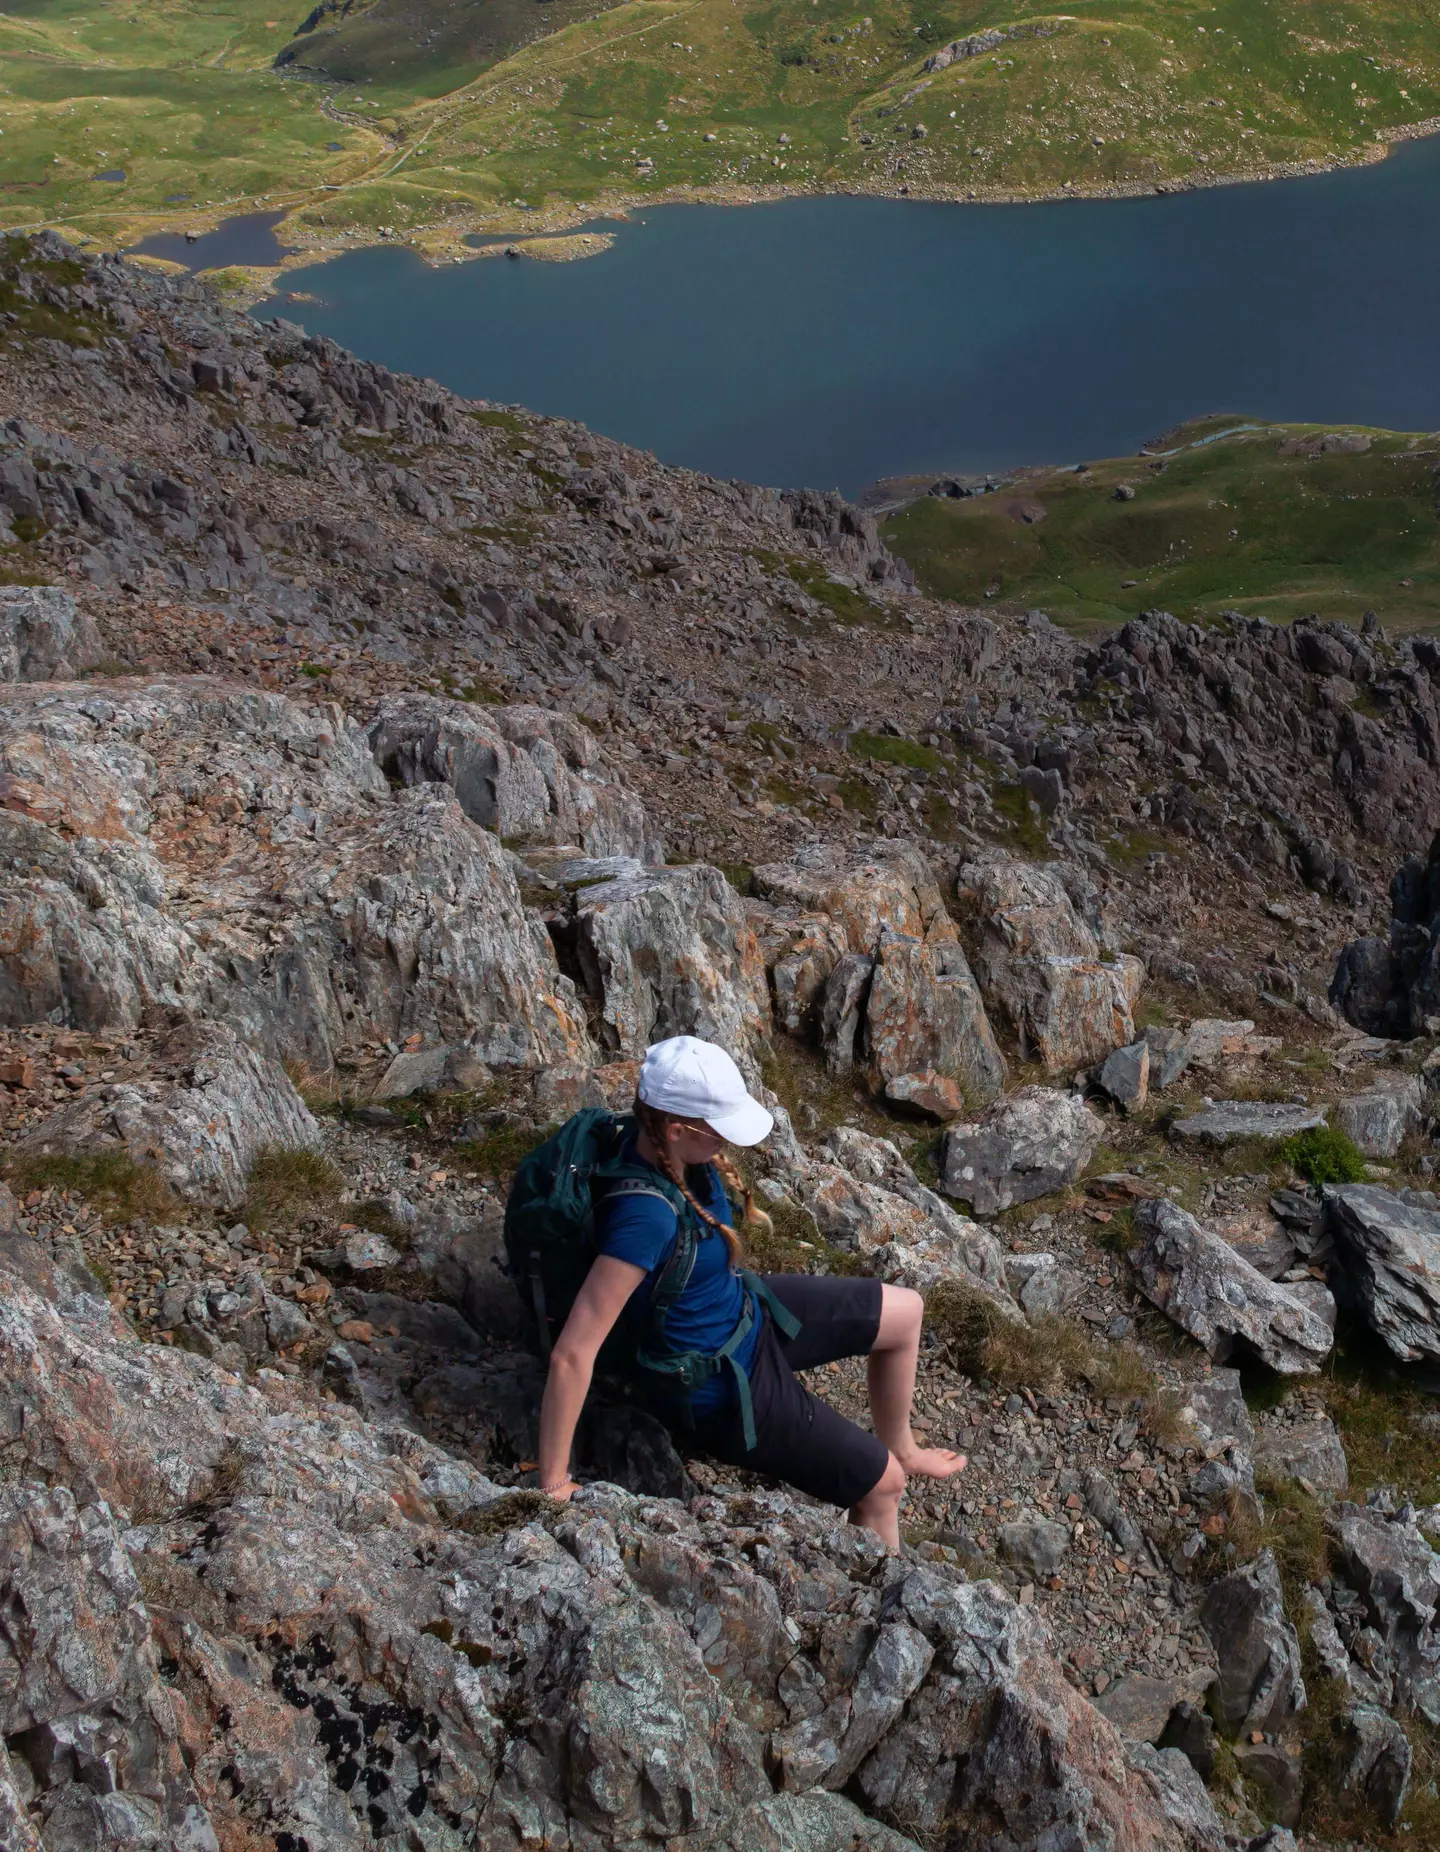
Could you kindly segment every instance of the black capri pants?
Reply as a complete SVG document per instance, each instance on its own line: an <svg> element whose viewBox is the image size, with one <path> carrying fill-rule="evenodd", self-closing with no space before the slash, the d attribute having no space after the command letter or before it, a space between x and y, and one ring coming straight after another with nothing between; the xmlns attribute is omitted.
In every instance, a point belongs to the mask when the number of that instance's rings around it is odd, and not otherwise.
<svg viewBox="0 0 1440 1852"><path fill-rule="evenodd" d="M795 1339L784 1339L766 1313L749 1375L757 1444L747 1451L738 1404L698 1419L693 1438L700 1448L721 1461L775 1477L817 1499L849 1510L876 1485L889 1465L889 1448L804 1387L795 1373L844 1357L869 1355L878 1337L883 1284L875 1278L800 1274L762 1275L768 1289L802 1324Z"/></svg>

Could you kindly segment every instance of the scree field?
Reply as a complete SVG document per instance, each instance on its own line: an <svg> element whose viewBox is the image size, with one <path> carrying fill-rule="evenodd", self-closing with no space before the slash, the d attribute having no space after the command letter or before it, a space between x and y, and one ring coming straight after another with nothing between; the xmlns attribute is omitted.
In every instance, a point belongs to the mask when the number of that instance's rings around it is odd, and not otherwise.
<svg viewBox="0 0 1440 1852"><path fill-rule="evenodd" d="M1063 14L929 0L874 0L867 12L835 0L782 0L758 8L723 0L389 0L317 8L307 19L268 0L15 0L0 21L0 183L8 226L58 225L116 242L169 219L199 225L228 212L285 207L302 236L410 237L438 248L467 230L565 222L608 202L689 194L841 189L963 198L1141 189L1363 158L1387 137L1440 117L1440 19L1431 5L1392 0L1361 6L1240 1L1195 11L1156 0L1104 0Z"/></svg>

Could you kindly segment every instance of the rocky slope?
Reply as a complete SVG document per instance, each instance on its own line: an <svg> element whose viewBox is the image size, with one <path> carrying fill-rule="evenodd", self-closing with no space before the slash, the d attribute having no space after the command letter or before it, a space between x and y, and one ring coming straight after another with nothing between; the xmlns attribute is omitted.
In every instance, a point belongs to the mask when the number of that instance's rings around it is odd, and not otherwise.
<svg viewBox="0 0 1440 1852"><path fill-rule="evenodd" d="M1317 625L1188 629L1158 613L1085 647L1043 618L991 618L918 598L866 519L829 496L774 494L668 469L568 424L474 404L220 309L202 289L13 239L4 250L0 788L0 1106L11 1194L0 1199L2 1813L9 1843L61 1848L618 1847L1281 1848L1297 1823L1329 1843L1430 1830L1440 1738L1440 1447L1420 1372L1440 1351L1440 1222L1434 1174L1424 863L1403 876L1395 939L1356 950L1385 864L1427 845L1437 741L1429 648ZM687 1455L623 1396L599 1395L581 1435L582 1498L562 1511L531 1492L540 1374L497 1256L505 1180L544 1129L584 1103L625 1104L646 1043L682 1031L722 1041L778 1110L754 1180L775 1214L759 1265L872 1271L928 1295L918 1424L972 1454L961 1481L911 1491L900 1558L779 1489ZM863 1372L831 1365L825 1393L860 1413Z"/></svg>

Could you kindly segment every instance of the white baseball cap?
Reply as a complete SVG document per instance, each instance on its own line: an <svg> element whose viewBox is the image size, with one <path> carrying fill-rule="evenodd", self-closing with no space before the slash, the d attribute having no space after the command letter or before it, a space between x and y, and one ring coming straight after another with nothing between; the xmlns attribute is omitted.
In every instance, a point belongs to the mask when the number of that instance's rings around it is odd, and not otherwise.
<svg viewBox="0 0 1440 1852"><path fill-rule="evenodd" d="M638 1096L645 1104L679 1117L700 1119L729 1143L746 1148L767 1138L774 1124L773 1115L749 1095L742 1075L732 1057L719 1046L689 1035L666 1039L651 1046L646 1052L638 1082Z"/></svg>

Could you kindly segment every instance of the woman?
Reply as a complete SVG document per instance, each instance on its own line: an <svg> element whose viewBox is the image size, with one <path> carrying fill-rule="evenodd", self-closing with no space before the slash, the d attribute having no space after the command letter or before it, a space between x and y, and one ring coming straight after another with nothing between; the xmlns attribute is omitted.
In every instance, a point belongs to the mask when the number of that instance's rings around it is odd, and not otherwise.
<svg viewBox="0 0 1440 1852"><path fill-rule="evenodd" d="M642 1064L635 1105L636 1130L625 1158L641 1175L605 1198L596 1213L598 1254L552 1351L541 1413L539 1452L540 1490L563 1502L578 1489L568 1473L573 1438L601 1346L623 1315L641 1335L654 1324L652 1299L681 1233L678 1190L699 1236L688 1276L663 1318L668 1350L701 1355L714 1366L689 1397L695 1442L713 1457L782 1479L805 1493L842 1507L893 1551L899 1548L898 1512L908 1475L947 1479L962 1471L967 1460L950 1450L921 1448L909 1429L923 1312L920 1295L867 1278L796 1275L745 1276L725 1186L743 1200L747 1221L768 1226L723 1149L761 1143L774 1125L770 1112L749 1096L735 1062L718 1046L685 1035L653 1045ZM866 1355L873 1434L864 1431L802 1387L794 1372L851 1355ZM645 1170L655 1173L654 1191L644 1188Z"/></svg>

